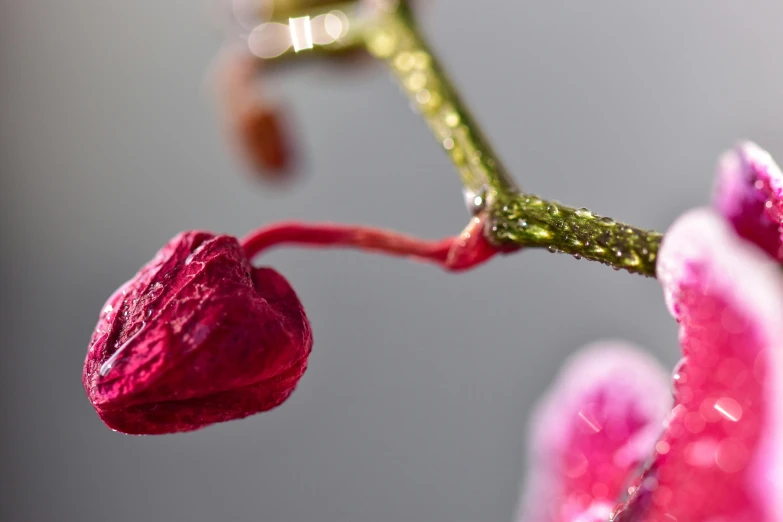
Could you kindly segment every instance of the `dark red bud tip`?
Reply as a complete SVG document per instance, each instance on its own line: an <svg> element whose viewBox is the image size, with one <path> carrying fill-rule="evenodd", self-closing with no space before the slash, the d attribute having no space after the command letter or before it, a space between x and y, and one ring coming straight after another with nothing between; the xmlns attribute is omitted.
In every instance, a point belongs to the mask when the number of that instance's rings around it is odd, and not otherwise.
<svg viewBox="0 0 783 522"><path fill-rule="evenodd" d="M121 287L106 303L91 340L84 367L83 382L89 399L104 422L112 429L131 434L159 434L194 430L215 423L241 418L277 407L292 393L305 370L312 345L312 335L306 315L293 289L281 275L269 268L252 268L236 238L204 232L186 232L174 238L130 281Z"/></svg>

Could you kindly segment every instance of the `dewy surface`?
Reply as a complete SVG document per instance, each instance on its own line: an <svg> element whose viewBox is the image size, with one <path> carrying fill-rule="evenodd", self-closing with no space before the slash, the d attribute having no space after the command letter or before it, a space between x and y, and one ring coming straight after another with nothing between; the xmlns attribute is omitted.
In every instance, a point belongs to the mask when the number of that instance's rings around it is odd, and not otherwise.
<svg viewBox="0 0 783 522"><path fill-rule="evenodd" d="M739 235L754 243L779 261L783 261L783 173L769 154L754 143L746 142L738 145L735 149L724 154L719 163L717 180L714 198L714 205L732 224Z"/></svg>
<svg viewBox="0 0 783 522"><path fill-rule="evenodd" d="M475 192L485 189L492 195L492 191L510 191L514 185L495 153L462 102L416 27L409 7L403 2L392 13L379 15L367 34L367 48L373 55L386 61L415 108L427 122L436 138L457 169L466 188Z"/></svg>
<svg viewBox="0 0 783 522"><path fill-rule="evenodd" d="M670 309L680 325L680 336L684 358L674 373L674 405L663 434L655 446L654 459L634 488L628 505L618 513L615 522L638 521L648 522L729 520L739 522L779 520L781 504L779 478L774 471L780 467L780 388L783 293L778 267L753 246L740 240L722 219L708 211L697 211L686 215L668 231L661 253L659 273Z"/></svg>
<svg viewBox="0 0 783 522"><path fill-rule="evenodd" d="M633 273L654 277L658 249L662 238L661 234L617 222L610 218L595 215L587 209L578 209L540 199L536 196L523 194L500 198L495 207L491 209L493 226L490 232L492 238L500 244L522 244L528 246L548 247L550 251L569 253L576 257L589 259Z"/></svg>
<svg viewBox="0 0 783 522"><path fill-rule="evenodd" d="M568 361L548 394L543 398L531 420L531 439L529 452L532 465L525 481L526 488L517 520L521 522L572 522L590 517L605 522L632 475L649 455L649 451L659 434L661 424L671 406L666 373L654 359L639 349L621 341L600 341L583 349Z"/></svg>
<svg viewBox="0 0 783 522"><path fill-rule="evenodd" d="M596 261L633 273L654 276L657 251L661 238L660 234L619 223L593 214L585 209L576 209L519 192L494 151L461 100L415 25L412 14L404 2L395 11L379 17L367 31L367 48L377 57L386 61L416 110L423 116L437 140L448 155L461 177L466 193L476 196L477 207L487 208L493 222L485 233L494 244L505 246L541 247ZM472 211L479 210L470 205Z"/></svg>

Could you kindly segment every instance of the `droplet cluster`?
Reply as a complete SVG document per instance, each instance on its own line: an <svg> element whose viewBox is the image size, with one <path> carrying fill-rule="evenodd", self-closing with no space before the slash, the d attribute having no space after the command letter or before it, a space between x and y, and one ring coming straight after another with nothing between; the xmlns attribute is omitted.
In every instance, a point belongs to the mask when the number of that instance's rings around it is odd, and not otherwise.
<svg viewBox="0 0 783 522"><path fill-rule="evenodd" d="M595 215L586 209L575 209L528 195L520 195L466 109L462 105L416 28L406 3L401 3L398 7L371 23L366 33L366 47L375 56L386 61L410 100L414 110L422 115L459 172L464 186L466 203L471 213L487 210L492 215L491 238L495 243L547 248L551 252L569 253L578 259L584 258L599 261L616 269L653 276L660 235L621 224L609 218Z"/></svg>
<svg viewBox="0 0 783 522"><path fill-rule="evenodd" d="M662 236L658 233L639 229L617 222L610 218L598 216L585 208L576 209L542 199L536 196L523 194L504 198L494 207L491 231L492 239L498 243L547 248L551 252L569 253L578 259L584 258L600 262L617 269L650 276L655 276L655 261Z"/></svg>
<svg viewBox="0 0 783 522"><path fill-rule="evenodd" d="M765 514L760 511L756 489L762 482L748 476L753 473L754 450L759 448L759 439L766 423L772 422L769 411L770 401L764 398L764 377L770 370L762 342L748 317L721 296L713 294L706 282L682 287L678 298L679 319L684 329L681 338L685 357L673 372L675 406L667 421L664 433L656 445L653 463L640 480L629 490L631 501L614 516L615 522L650 521L734 520L739 521L765 520ZM694 276L694 281L707 281L705 277ZM710 491L721 491L721 495L711 495Z"/></svg>
<svg viewBox="0 0 783 522"><path fill-rule="evenodd" d="M778 227L777 232L780 239L777 254L778 260L783 260L783 198L767 179L757 179L754 183L754 188L762 195L764 202L763 206L764 212L767 218Z"/></svg>

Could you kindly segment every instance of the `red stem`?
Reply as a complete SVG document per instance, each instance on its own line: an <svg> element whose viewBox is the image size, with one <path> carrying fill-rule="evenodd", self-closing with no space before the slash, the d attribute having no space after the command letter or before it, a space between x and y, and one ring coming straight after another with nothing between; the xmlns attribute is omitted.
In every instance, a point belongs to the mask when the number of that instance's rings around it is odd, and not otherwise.
<svg viewBox="0 0 783 522"><path fill-rule="evenodd" d="M251 259L263 251L282 244L291 244L310 247L348 248L410 258L434 263L448 270L463 270L471 268L485 261L499 251L484 238L482 221L475 218L461 235L438 240L422 240L392 231L362 226L289 222L274 224L257 230L242 239L241 243L247 257Z"/></svg>
<svg viewBox="0 0 783 522"><path fill-rule="evenodd" d="M293 244L310 247L350 248L424 260L444 265L456 238L450 238L435 241L422 240L395 232L386 230L359 226L324 224L313 224L297 222L284 222L259 229L244 238L241 243L247 256L251 259L263 251L282 244Z"/></svg>

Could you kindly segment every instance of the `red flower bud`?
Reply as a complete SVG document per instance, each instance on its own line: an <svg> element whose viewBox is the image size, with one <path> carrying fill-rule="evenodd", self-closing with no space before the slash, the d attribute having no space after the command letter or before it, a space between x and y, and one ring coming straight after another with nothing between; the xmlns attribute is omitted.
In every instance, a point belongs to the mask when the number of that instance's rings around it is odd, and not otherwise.
<svg viewBox="0 0 783 522"><path fill-rule="evenodd" d="M305 370L312 343L310 326L298 298L286 280L271 268L252 268L236 238L204 232L186 232L172 239L136 276L113 295L106 304L92 338L84 367L83 382L90 400L105 423L115 430L133 434L155 434L194 430L212 423L241 418L276 407L290 395Z"/></svg>
<svg viewBox="0 0 783 522"><path fill-rule="evenodd" d="M387 231L362 227L289 223L263 228L239 243L234 237L203 232L186 232L174 238L130 281L121 287L106 303L91 340L82 376L87 396L102 419L110 428L130 434L159 434L194 430L215 423L246 417L278 406L290 396L305 370L312 343L311 329L303 309L290 284L272 268L253 268L249 260L263 250L284 243L314 246L348 247L429 261L455 272L477 266L499 252L483 235L484 222L476 217L460 236L434 241L424 241Z"/></svg>

